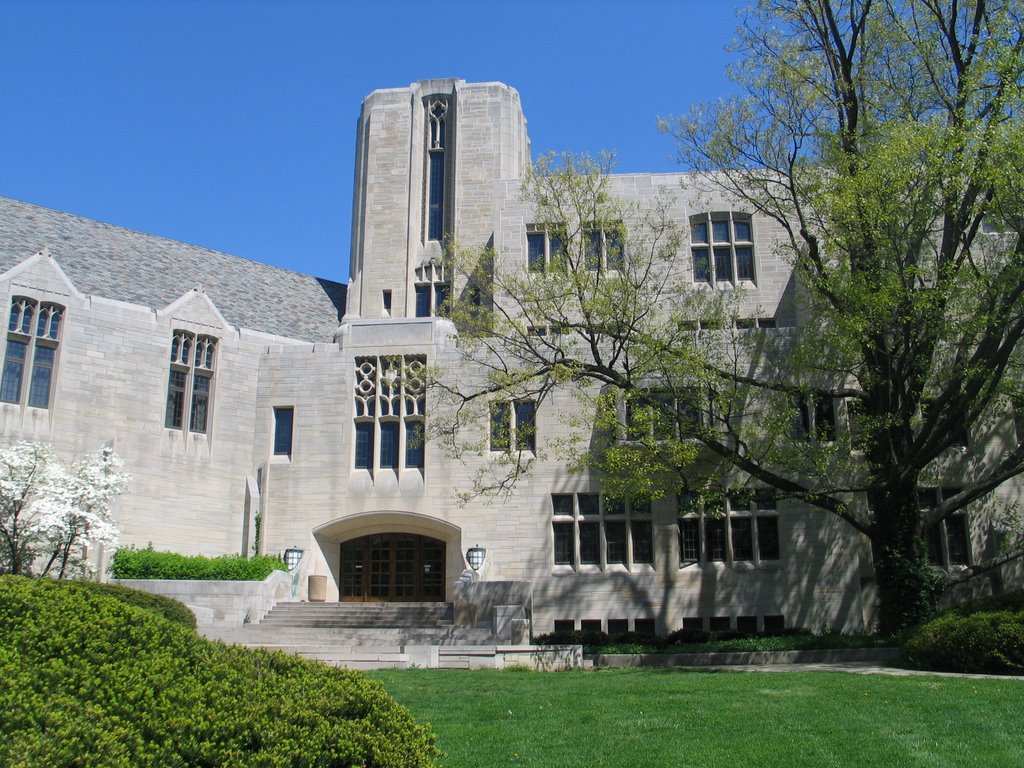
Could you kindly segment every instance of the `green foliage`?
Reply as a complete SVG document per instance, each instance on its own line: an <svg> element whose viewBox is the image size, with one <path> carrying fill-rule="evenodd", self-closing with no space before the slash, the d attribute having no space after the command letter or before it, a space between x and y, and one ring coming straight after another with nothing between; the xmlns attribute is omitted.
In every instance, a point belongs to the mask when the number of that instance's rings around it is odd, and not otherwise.
<svg viewBox="0 0 1024 768"><path fill-rule="evenodd" d="M891 638L877 635L844 634L827 631L816 635L805 629L790 628L774 635L751 635L734 630L712 631L678 629L665 637L631 632L610 638L604 632L586 631L555 632L535 637L534 642L539 645L557 645L574 644L583 645L586 653L686 653L753 652L891 647L896 644Z"/></svg>
<svg viewBox="0 0 1024 768"><path fill-rule="evenodd" d="M998 595L993 595L976 598L965 601L951 608L948 612L963 616L967 616L975 613L984 612L1006 611L1015 612L1024 612L1024 591L1016 591Z"/></svg>
<svg viewBox="0 0 1024 768"><path fill-rule="evenodd" d="M112 557L111 571L114 578L125 579L210 580L262 581L276 570L287 570L281 557L265 555L248 558L241 555L227 555L213 558L202 556L187 556L176 553L156 551L151 545L144 549L120 548Z"/></svg>
<svg viewBox="0 0 1024 768"><path fill-rule="evenodd" d="M925 669L958 672L1018 675L1024 673L1024 610L982 611L965 614L953 611L935 618L913 631L903 645L902 652L906 661L913 666Z"/></svg>
<svg viewBox="0 0 1024 768"><path fill-rule="evenodd" d="M773 768L822 768L829 765L864 768L983 768L1024 765L1024 685L1015 680L872 675L820 672L730 673L658 668L633 668L556 673L497 670L382 670L370 673L418 717L431 723L449 768L610 767L676 768L695 765Z"/></svg>
<svg viewBox="0 0 1024 768"><path fill-rule="evenodd" d="M192 629L196 629L196 617L188 607L178 601L168 597L126 587L119 585L85 581L77 582L78 586L86 590L112 597L129 605L141 608L156 614L170 621Z"/></svg>
<svg viewBox="0 0 1024 768"><path fill-rule="evenodd" d="M314 766L411 768L435 765L438 754L429 731L420 726L375 683L354 672L335 669L277 652L251 651L204 640L186 628L81 583L0 576L0 730L0 764L28 768L174 766L259 766L263 768Z"/></svg>

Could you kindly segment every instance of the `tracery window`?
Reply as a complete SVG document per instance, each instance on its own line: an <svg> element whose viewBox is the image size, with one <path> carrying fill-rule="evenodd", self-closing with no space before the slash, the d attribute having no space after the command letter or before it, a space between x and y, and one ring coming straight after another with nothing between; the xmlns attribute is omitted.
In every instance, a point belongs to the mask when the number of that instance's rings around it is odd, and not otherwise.
<svg viewBox="0 0 1024 768"><path fill-rule="evenodd" d="M756 282L751 222L750 215L733 212L719 213L706 213L691 217L691 250L693 262L693 281L716 286L730 286L742 281Z"/></svg>
<svg viewBox="0 0 1024 768"><path fill-rule="evenodd" d="M426 405L426 357L421 355L401 356L373 356L356 358L355 365L354 410L355 426L354 467L374 473L381 470L424 469L424 424Z"/></svg>
<svg viewBox="0 0 1024 768"><path fill-rule="evenodd" d="M447 122L449 106L448 98L434 97L427 101L427 121L428 135L427 139L426 210L426 222L427 240L441 241L445 233L445 212L448 137Z"/></svg>
<svg viewBox="0 0 1024 768"><path fill-rule="evenodd" d="M217 340L213 337L198 335L182 330L176 330L172 337L165 421L166 428L201 434L207 433L210 421Z"/></svg>
<svg viewBox="0 0 1024 768"><path fill-rule="evenodd" d="M56 367L64 307L51 303L41 303L27 297L17 296L12 299L2 377L0 381L0 400L12 403L21 403L27 391L27 406L46 409L50 404L53 380ZM26 372L30 372L26 388Z"/></svg>

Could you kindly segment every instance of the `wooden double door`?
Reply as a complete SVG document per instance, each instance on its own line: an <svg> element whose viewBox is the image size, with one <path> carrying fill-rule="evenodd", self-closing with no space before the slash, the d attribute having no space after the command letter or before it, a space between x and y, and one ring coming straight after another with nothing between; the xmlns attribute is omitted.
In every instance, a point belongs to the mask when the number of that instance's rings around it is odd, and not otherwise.
<svg viewBox="0 0 1024 768"><path fill-rule="evenodd" d="M381 533L350 540L341 544L340 600L345 601L439 602L444 600L445 586L445 542L425 536L403 533Z"/></svg>

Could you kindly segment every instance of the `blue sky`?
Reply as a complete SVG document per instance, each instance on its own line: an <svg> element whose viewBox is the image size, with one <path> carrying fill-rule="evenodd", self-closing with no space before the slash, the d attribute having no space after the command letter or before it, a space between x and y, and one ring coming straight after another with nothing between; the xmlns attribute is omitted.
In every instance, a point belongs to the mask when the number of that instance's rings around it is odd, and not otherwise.
<svg viewBox="0 0 1024 768"><path fill-rule="evenodd" d="M0 0L0 195L342 281L347 281L355 130L360 101L372 91L433 77L505 82L520 91L534 151L617 151L619 171L677 171L671 140L656 133L655 118L683 112L691 103L717 98L733 90L724 73L741 3L723 0L491 2L357 2L237 0L134 0Z"/></svg>

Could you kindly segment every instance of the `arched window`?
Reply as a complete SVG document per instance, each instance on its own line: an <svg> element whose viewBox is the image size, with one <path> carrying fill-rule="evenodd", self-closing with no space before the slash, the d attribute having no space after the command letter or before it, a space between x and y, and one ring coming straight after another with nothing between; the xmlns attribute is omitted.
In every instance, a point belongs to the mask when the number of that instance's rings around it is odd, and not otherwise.
<svg viewBox="0 0 1024 768"><path fill-rule="evenodd" d="M444 236L446 212L445 208L446 194L448 128L447 124L449 108L449 100L444 97L431 97L426 104L427 140L427 156L425 210L427 241L442 241Z"/></svg>
<svg viewBox="0 0 1024 768"><path fill-rule="evenodd" d="M28 406L45 409L50 405L63 317L64 307L53 303L41 303L32 298L17 296L12 299L2 377L0 381L0 400L12 403L21 403L24 398Z"/></svg>
<svg viewBox="0 0 1024 768"><path fill-rule="evenodd" d="M424 425L426 398L426 357L418 355L358 357L355 362L354 411L355 421L354 468L368 470L372 474L380 470L424 469Z"/></svg>
<svg viewBox="0 0 1024 768"><path fill-rule="evenodd" d="M209 429L214 375L216 359L216 338L199 335L177 329L172 337L165 419L165 428L205 434Z"/></svg>

